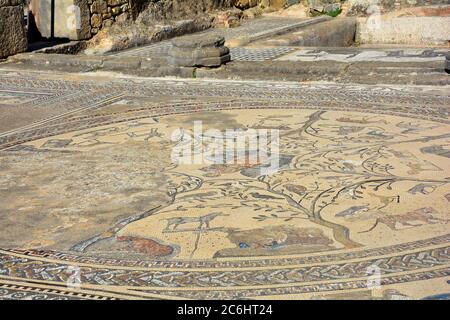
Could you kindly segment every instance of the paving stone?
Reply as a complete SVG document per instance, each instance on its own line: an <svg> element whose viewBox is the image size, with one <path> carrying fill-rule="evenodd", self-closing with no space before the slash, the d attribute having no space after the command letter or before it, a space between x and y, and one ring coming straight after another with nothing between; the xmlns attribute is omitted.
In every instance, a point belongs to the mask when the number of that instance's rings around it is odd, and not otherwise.
<svg viewBox="0 0 450 320"><path fill-rule="evenodd" d="M104 69L115 70L136 70L140 68L141 66L141 60L140 58L130 57L123 57L119 58L107 58L103 63L103 67Z"/></svg>
<svg viewBox="0 0 450 320"><path fill-rule="evenodd" d="M214 48L223 47L226 39L222 36L213 35L207 36L199 34L190 35L174 38L171 42L172 46L179 48L193 49L194 48Z"/></svg>

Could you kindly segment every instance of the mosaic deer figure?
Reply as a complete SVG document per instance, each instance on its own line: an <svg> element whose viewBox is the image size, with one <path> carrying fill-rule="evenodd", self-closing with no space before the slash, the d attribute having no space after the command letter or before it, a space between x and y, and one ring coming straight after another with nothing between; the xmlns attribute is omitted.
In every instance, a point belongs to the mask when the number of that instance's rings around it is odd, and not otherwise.
<svg viewBox="0 0 450 320"><path fill-rule="evenodd" d="M178 227L178 226L190 223L199 223L198 228L201 229L206 228L204 229L209 229L210 227L210 222L214 219L219 216L228 216L220 212L214 212L203 216L197 217L175 217L166 219L167 223L167 227L163 230L170 231L175 231Z"/></svg>

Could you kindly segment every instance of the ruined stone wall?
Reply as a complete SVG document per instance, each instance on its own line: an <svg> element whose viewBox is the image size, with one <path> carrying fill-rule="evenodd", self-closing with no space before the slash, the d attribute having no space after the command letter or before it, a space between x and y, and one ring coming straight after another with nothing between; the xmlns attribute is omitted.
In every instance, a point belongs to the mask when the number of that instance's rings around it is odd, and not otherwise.
<svg viewBox="0 0 450 320"><path fill-rule="evenodd" d="M367 11L369 7L374 5L378 6L380 13L387 13L396 10L413 7L419 6L440 5L450 4L450 0L300 0L301 3L307 6L311 7L322 8L328 5L337 3L341 5L346 15L354 16L355 15L362 16L367 15Z"/></svg>
<svg viewBox="0 0 450 320"><path fill-rule="evenodd" d="M91 16L90 24L91 26L91 33L95 34L104 27L109 27L115 22L122 22L131 18L135 19L145 6L148 10L146 19L151 19L157 21L168 19L187 19L192 17L215 9L228 8L233 6L236 0L88 0Z"/></svg>
<svg viewBox="0 0 450 320"><path fill-rule="evenodd" d="M141 20L146 20L147 25L152 21L175 20L191 19L217 9L232 8L236 0L146 0L146 9L141 13Z"/></svg>
<svg viewBox="0 0 450 320"><path fill-rule="evenodd" d="M162 20L182 20L189 19L215 9L227 8L232 7L235 0L55 0L53 10L52 6L52 0L26 0L31 14L31 18L36 36L32 39L37 40L41 37L46 38L53 36L57 38L68 38L72 40L86 40L91 38L104 28L109 27L118 22L124 22L131 19L135 20L143 12L142 20L150 20L147 22L157 23ZM55 12L54 23L52 28L52 10Z"/></svg>
<svg viewBox="0 0 450 320"><path fill-rule="evenodd" d="M234 6L240 9L245 10L250 8L259 7L263 9L270 8L276 10L288 7L292 5L300 4L314 12L321 12L326 13L341 8L343 12L343 15L356 16L363 16L368 15L367 11L371 6L376 5L381 14L390 12L406 8L424 6L450 4L450 0L234 0Z"/></svg>
<svg viewBox="0 0 450 320"><path fill-rule="evenodd" d="M25 29L23 0L0 0L0 59L17 53L23 52L27 50L27 39Z"/></svg>
<svg viewBox="0 0 450 320"><path fill-rule="evenodd" d="M135 4L135 1L131 0L88 0L88 3L91 16L90 19L91 33L94 34L98 33L98 31L104 27L109 27L115 22L122 22L132 17L132 8Z"/></svg>

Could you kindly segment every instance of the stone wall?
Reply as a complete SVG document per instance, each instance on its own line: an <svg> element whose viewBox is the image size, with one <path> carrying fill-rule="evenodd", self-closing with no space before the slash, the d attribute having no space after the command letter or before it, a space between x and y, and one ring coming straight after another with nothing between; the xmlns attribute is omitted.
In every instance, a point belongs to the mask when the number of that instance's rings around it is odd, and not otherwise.
<svg viewBox="0 0 450 320"><path fill-rule="evenodd" d="M147 25L156 21L173 20L179 20L192 19L218 9L226 9L233 6L235 0L146 0L147 4L145 10L142 11L140 16L141 20L146 20Z"/></svg>
<svg viewBox="0 0 450 320"><path fill-rule="evenodd" d="M136 19L145 5L148 9L146 19L150 19L155 21L179 19L178 20L188 19L212 10L232 7L235 0L88 0L89 8L91 17L90 18L91 33L94 35L104 27L108 27L117 22L123 22L131 18Z"/></svg>
<svg viewBox="0 0 450 320"><path fill-rule="evenodd" d="M358 18L358 26L356 36L356 41L361 44L392 44L413 45L424 46L422 45L448 47L450 40L450 17L399 17L391 19L380 19L376 24L368 23L367 18Z"/></svg>
<svg viewBox="0 0 450 320"><path fill-rule="evenodd" d="M292 5L300 4L306 8L310 9L311 13L315 13L319 12L326 13L341 8L343 13L341 15L356 16L366 16L370 14L367 11L371 6L376 5L381 14L390 12L401 9L413 7L450 4L450 0L234 0L234 6L240 9L245 10L250 8L259 7L263 9L269 8L275 10L288 7Z"/></svg>
<svg viewBox="0 0 450 320"><path fill-rule="evenodd" d="M98 31L104 27L109 27L115 22L122 22L132 17L132 12L131 8L135 5L135 1L129 0L88 0L89 7L90 11L90 19L91 33L94 34L98 33Z"/></svg>
<svg viewBox="0 0 450 320"><path fill-rule="evenodd" d="M0 58L2 58L22 52L27 51L27 39L25 29L23 0L0 0Z"/></svg>
<svg viewBox="0 0 450 320"><path fill-rule="evenodd" d="M131 19L135 20L139 15L143 16L139 19L146 24L157 24L165 20L181 20L192 19L198 16L203 15L212 10L232 7L235 0L54 0L55 22L52 29L52 0L26 0L30 2L31 21L36 32L36 41L40 37L48 38L52 37L59 38L68 38L72 40L88 40L105 28L110 27L117 22L124 22Z"/></svg>
<svg viewBox="0 0 450 320"><path fill-rule="evenodd" d="M450 0L300 0L301 3L312 8L323 8L332 4L340 4L345 14L351 16L364 16L368 14L367 11L370 7L376 5L382 14L405 8L420 6L441 5L450 4Z"/></svg>

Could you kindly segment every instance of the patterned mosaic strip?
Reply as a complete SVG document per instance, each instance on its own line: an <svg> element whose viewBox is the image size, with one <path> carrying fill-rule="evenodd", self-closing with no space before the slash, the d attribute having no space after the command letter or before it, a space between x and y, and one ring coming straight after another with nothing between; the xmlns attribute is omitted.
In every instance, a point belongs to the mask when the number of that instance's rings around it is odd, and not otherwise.
<svg viewBox="0 0 450 320"><path fill-rule="evenodd" d="M182 297L186 299L241 299L264 296L279 295L313 293L322 293L356 289L367 289L367 280L363 280L317 284L313 284L287 287L256 289L248 289L228 291L209 290L207 291L164 291L165 295L177 297ZM427 280L437 278L442 278L450 276L450 268L444 268L437 270L420 272L404 275L395 275L387 277L382 277L381 282L381 286L417 281ZM153 294L161 292L159 291L147 290L144 292Z"/></svg>
<svg viewBox="0 0 450 320"><path fill-rule="evenodd" d="M272 60L278 58L295 50L295 48L291 47L260 48L251 48L240 47L236 48L230 48L231 59L234 61L263 61ZM145 57L150 57L162 55L166 55L169 51L171 47L170 41L162 41L161 43L153 44L145 47L145 49L133 51L128 51L121 53L113 55L115 56L122 56Z"/></svg>
<svg viewBox="0 0 450 320"><path fill-rule="evenodd" d="M223 287L258 286L270 284L276 285L336 279L348 279L365 277L369 266L377 265L385 275L401 272L411 272L426 268L448 265L450 260L450 247L444 247L407 254L403 254L391 257L320 266L311 266L285 269L279 266L270 269L254 270L248 270L236 269L228 271L219 270L197 271L150 271L95 267L82 267L80 273L82 283L101 285L118 285L161 287L167 288L174 287L202 287L206 288ZM0 273L5 276L27 278L50 281L66 282L70 274L64 264L36 261L3 254L0 254Z"/></svg>
<svg viewBox="0 0 450 320"><path fill-rule="evenodd" d="M322 263L336 261L343 261L353 259L360 259L375 256L385 255L405 251L423 248L427 246L438 245L443 243L450 242L450 234L442 236L428 239L384 247L357 251L332 254L309 256L294 258L270 259L247 260L243 259L238 261L178 261L174 260L170 261L135 261L99 258L45 250L25 250L15 249L1 251L26 255L31 257L41 258L56 259L61 261L76 262L86 264L111 265L117 266L158 268L156 267L173 268L238 268L272 266L282 265L287 266L297 264Z"/></svg>

